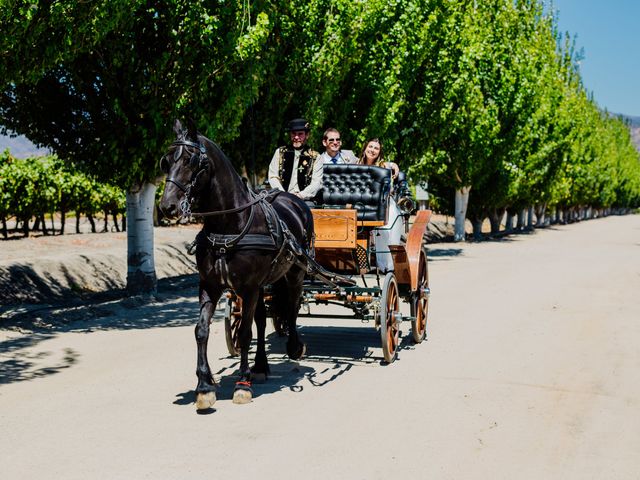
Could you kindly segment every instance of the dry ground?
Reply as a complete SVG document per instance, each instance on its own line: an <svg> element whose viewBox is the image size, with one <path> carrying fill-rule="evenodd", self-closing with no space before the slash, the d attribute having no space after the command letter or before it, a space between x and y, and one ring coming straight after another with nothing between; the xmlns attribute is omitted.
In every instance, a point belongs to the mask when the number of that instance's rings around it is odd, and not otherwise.
<svg viewBox="0 0 640 480"><path fill-rule="evenodd" d="M238 360L227 355L218 311L213 326L208 356L220 386L218 402L208 416L194 412L195 350L193 323L198 311L189 258L180 253L185 240L178 230L164 229L172 238L155 242L164 253L156 253L161 293L152 302L78 294L73 302L54 306L3 306L0 335L0 458L2 479L62 478L67 479L176 479L196 476L232 478L380 479L399 478L469 479L630 479L639 477L640 425L640 301L640 215L606 218L478 243L430 245L431 308L428 341L414 347L406 334L396 363L382 366L378 334L371 325L344 319L302 320L300 330L308 346L308 357L297 363L286 359L283 340L271 333L267 339L272 378L256 387L254 402L241 406L230 403ZM60 248L65 256L83 258L85 264L106 255L103 265L117 269L127 243L116 235L112 243L99 235L74 238L87 242L68 249L52 238L43 244L35 240L11 263L25 265L43 279L54 267L41 267ZM184 271L165 267L184 258ZM337 307L325 312L346 313Z"/></svg>

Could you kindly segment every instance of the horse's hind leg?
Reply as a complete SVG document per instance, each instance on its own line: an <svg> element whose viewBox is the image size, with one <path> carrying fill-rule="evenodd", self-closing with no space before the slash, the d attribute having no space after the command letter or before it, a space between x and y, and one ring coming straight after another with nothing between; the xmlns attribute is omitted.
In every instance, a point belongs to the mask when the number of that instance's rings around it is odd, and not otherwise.
<svg viewBox="0 0 640 480"><path fill-rule="evenodd" d="M255 314L255 320L257 332L257 349L255 359L255 363L251 371L253 381L264 381L270 372L266 352L265 341L266 319L266 312L263 295L264 294L263 289L260 289Z"/></svg>
<svg viewBox="0 0 640 480"><path fill-rule="evenodd" d="M242 319L239 332L240 356L240 378L236 383L232 402L240 404L249 403L252 399L251 378L251 371L249 367L248 355L252 336L251 328L256 309L258 293L259 289L255 288L241 291L236 290L236 294L242 299Z"/></svg>
<svg viewBox="0 0 640 480"><path fill-rule="evenodd" d="M208 343L211 319L215 309L217 301L220 297L221 291L216 291L214 295L210 295L201 284L200 289L200 315L195 330L195 336L197 344L197 375L198 381L196 389L196 410L204 410L212 407L216 400L216 392L215 383L212 376L207 355L207 347Z"/></svg>
<svg viewBox="0 0 640 480"><path fill-rule="evenodd" d="M284 291L287 296L287 301L283 302L283 322L287 322L288 328L287 353L290 359L297 360L303 357L306 351L306 347L299 335L297 329L297 318L300 304L305 272L297 267L293 267L286 275L286 288Z"/></svg>

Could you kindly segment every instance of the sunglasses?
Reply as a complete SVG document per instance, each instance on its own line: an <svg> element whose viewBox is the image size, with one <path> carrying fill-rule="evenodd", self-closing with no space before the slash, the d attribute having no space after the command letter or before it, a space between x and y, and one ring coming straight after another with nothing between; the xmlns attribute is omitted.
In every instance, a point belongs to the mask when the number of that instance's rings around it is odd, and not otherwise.
<svg viewBox="0 0 640 480"><path fill-rule="evenodd" d="M341 142L341 138L328 138L327 141L329 143L339 143Z"/></svg>

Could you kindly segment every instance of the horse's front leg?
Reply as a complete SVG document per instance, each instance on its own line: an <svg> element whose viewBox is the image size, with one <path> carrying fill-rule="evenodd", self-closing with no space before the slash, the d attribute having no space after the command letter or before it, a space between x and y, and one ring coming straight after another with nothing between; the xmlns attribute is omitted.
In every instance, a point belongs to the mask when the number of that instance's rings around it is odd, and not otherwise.
<svg viewBox="0 0 640 480"><path fill-rule="evenodd" d="M236 290L236 294L242 299L242 318L239 330L240 362L240 378L236 383L233 398L233 402L239 404L249 403L252 399L251 378L251 371L249 365L248 355L252 337L252 332L251 328L255 313L259 289L247 289L241 292Z"/></svg>
<svg viewBox="0 0 640 480"><path fill-rule="evenodd" d="M220 288L209 292L201 283L199 291L200 313L195 330L195 335L197 346L197 368L196 372L198 380L196 391L196 410L204 410L212 407L216 400L216 390L214 380L212 376L208 360L207 351L211 320L222 291Z"/></svg>

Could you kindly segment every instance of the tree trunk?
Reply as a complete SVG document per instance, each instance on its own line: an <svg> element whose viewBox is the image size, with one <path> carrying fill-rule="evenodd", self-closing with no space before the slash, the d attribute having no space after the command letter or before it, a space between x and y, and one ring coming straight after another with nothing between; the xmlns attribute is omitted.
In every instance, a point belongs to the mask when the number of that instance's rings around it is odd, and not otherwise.
<svg viewBox="0 0 640 480"><path fill-rule="evenodd" d="M27 218L23 220L22 231L23 231L24 237L29 237L30 230L29 228L29 224L30 220L31 219Z"/></svg>
<svg viewBox="0 0 640 480"><path fill-rule="evenodd" d="M115 228L117 232L120 232L120 228L118 224L117 214L116 211L112 211L112 216Z"/></svg>
<svg viewBox="0 0 640 480"><path fill-rule="evenodd" d="M106 209L104 212L104 221L103 232L108 232L108 212Z"/></svg>
<svg viewBox="0 0 640 480"><path fill-rule="evenodd" d="M128 224L127 233L128 245L127 262L128 266L127 273L127 292L133 295L145 293L155 293L157 288L157 280L154 261L154 245L153 212L155 201L155 193L157 186L150 183L145 183L138 189L131 188L127 193L127 212Z"/></svg>
<svg viewBox="0 0 640 480"><path fill-rule="evenodd" d="M80 213L78 212L76 212L76 234L80 234Z"/></svg>
<svg viewBox="0 0 640 480"><path fill-rule="evenodd" d="M2 217L2 233L4 238L7 239L8 237L8 229L5 217Z"/></svg>
<svg viewBox="0 0 640 480"><path fill-rule="evenodd" d="M87 214L87 219L89 220L91 227L91 231L92 233L96 233L96 227L94 219L92 215L93 214Z"/></svg>
<svg viewBox="0 0 640 480"><path fill-rule="evenodd" d="M454 242L465 241L465 226L466 212L469 198L470 186L466 186L455 191L455 215L454 238Z"/></svg>
<svg viewBox="0 0 640 480"><path fill-rule="evenodd" d="M492 209L489 214L489 218L491 226L491 234L498 234L500 231L500 226L502 218L504 214L505 209L501 208L502 209Z"/></svg>
<svg viewBox="0 0 640 480"><path fill-rule="evenodd" d="M471 222L473 230L473 240L478 241L482 240L482 227L484 219L484 218L475 217L471 219Z"/></svg>
<svg viewBox="0 0 640 480"><path fill-rule="evenodd" d="M62 209L61 212L61 222L60 235L63 235L64 233L66 217L66 213L64 209Z"/></svg>
<svg viewBox="0 0 640 480"><path fill-rule="evenodd" d="M508 233L512 233L513 231L513 225L514 215L508 209L507 211L505 223L505 232Z"/></svg>
<svg viewBox="0 0 640 480"><path fill-rule="evenodd" d="M534 221L534 210L533 206L530 206L527 210L527 227L528 231L533 229Z"/></svg>
<svg viewBox="0 0 640 480"><path fill-rule="evenodd" d="M49 233L46 224L46 220L45 215L43 212L41 215L40 221L42 226L41 231L42 229L42 232L45 236L50 234Z"/></svg>
<svg viewBox="0 0 640 480"><path fill-rule="evenodd" d="M523 230L525 226L525 220L526 210L523 209L518 212L517 221L517 230Z"/></svg>
<svg viewBox="0 0 640 480"><path fill-rule="evenodd" d="M535 209L535 213L536 219L535 225L537 228L542 227L544 226L545 222L545 216L546 204L542 203L544 204L540 204L536 205Z"/></svg>

